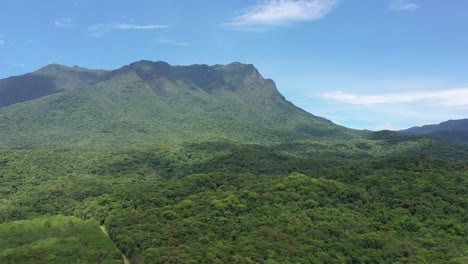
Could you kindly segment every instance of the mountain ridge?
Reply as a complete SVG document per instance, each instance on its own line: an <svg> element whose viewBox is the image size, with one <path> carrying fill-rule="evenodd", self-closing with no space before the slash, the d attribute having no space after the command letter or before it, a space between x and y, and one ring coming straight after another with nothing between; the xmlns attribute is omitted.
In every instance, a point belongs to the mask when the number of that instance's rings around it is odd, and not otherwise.
<svg viewBox="0 0 468 264"><path fill-rule="evenodd" d="M166 62L162 61L158 61L140 60L113 70L92 69L76 66L68 66L61 64L50 64L40 68L34 72L26 73L21 75L8 77L0 80L0 108L9 105L38 98L52 94L108 80L117 75L134 70L143 80L148 81L160 77L167 77L174 80L185 72L192 71L191 78L195 77L199 80L197 84L203 86L201 79L205 78L210 79L214 78L213 74L210 76L203 73L203 69L209 73L216 71L227 71L232 72L239 68L251 70L253 78L257 77L263 81L271 83L275 85L273 80L264 78L252 64L245 64L238 62L234 62L226 65L216 64L211 66L204 64L194 64L186 66L172 66ZM35 92L30 96L21 98L26 92ZM18 92L20 98L16 98L10 92ZM35 85L35 90L30 89L32 85ZM218 72L217 81L221 77ZM12 91L17 88L20 91ZM11 100L6 102L6 98Z"/></svg>
<svg viewBox="0 0 468 264"><path fill-rule="evenodd" d="M353 138L360 132L333 124L331 121L313 115L297 107L287 100L279 92L274 81L264 78L253 65L237 63L210 66L201 64L186 66L172 66L164 62L139 61L112 71L98 71L81 68L52 65L39 70L40 75L46 73L50 86L39 86L39 90L44 88L44 92L39 92L35 98L11 104L0 108L0 127L3 132L0 136L0 147L27 147L67 145L72 147L105 144L127 145L196 140L228 139L241 142L262 143L282 142L286 140L307 140L325 138ZM24 85L21 79L13 79L14 87L28 91L38 87L33 84Z"/></svg>
<svg viewBox="0 0 468 264"><path fill-rule="evenodd" d="M434 124L421 126L412 127L404 130L400 130L401 133L411 135L423 135L432 136L440 139L468 143L468 119L460 119L456 120L450 120L442 122L438 124Z"/></svg>

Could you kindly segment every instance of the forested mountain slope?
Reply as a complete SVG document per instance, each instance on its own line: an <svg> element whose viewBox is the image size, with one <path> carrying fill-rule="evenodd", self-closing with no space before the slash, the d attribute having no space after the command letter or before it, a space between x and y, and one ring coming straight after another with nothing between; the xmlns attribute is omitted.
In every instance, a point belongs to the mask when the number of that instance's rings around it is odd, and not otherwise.
<svg viewBox="0 0 468 264"><path fill-rule="evenodd" d="M277 90L273 81L262 77L253 66L239 63L210 66L205 65L173 66L163 62L140 61L109 72L49 66L39 71L43 75L52 76L56 83L42 91L42 87L36 87L36 82L28 83L21 82L26 76L2 80L10 84L2 92L39 90L38 96L49 94L35 99L0 108L0 147L50 147L55 148L139 145L202 140L227 139L239 142L255 142L266 143L331 138L341 139L354 137L361 132L338 126L327 120L308 113L296 107L285 99ZM63 70L68 74L64 77Z"/></svg>

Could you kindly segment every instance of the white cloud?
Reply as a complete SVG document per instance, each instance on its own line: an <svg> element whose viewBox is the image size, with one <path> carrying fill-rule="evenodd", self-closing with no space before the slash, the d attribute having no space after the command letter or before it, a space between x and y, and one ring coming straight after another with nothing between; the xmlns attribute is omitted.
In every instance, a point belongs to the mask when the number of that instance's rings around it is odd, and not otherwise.
<svg viewBox="0 0 468 264"><path fill-rule="evenodd" d="M249 29L247 28L258 27L273 26L284 25L296 22L314 20L322 18L336 7L339 1L335 0L268 0L268 1L258 4L243 11L232 19L232 21L224 24L226 26L234 28Z"/></svg>
<svg viewBox="0 0 468 264"><path fill-rule="evenodd" d="M4 35L0 33L0 45L6 44L6 40Z"/></svg>
<svg viewBox="0 0 468 264"><path fill-rule="evenodd" d="M391 4L389 8L390 10L399 11L413 11L419 8L420 6L413 2L412 2L405 0L394 0Z"/></svg>
<svg viewBox="0 0 468 264"><path fill-rule="evenodd" d="M468 108L468 88L457 88L459 89L439 90L420 91L412 92L408 92L388 93L376 95L368 94L356 94L339 91L321 94L320 97L324 99L329 99L345 103L357 105L368 105L391 104L396 104L419 103L426 104L430 106L452 107L463 108Z"/></svg>
<svg viewBox="0 0 468 264"><path fill-rule="evenodd" d="M55 26L59 28L63 28L66 29L74 27L73 20L73 18L61 17L63 18L56 18L54 22Z"/></svg>
<svg viewBox="0 0 468 264"><path fill-rule="evenodd" d="M116 29L131 29L142 30L155 29L166 28L169 26L163 25L144 25L126 24L115 24L113 27Z"/></svg>
<svg viewBox="0 0 468 264"><path fill-rule="evenodd" d="M155 40L161 44L177 46L182 46L184 47L191 46L191 43L185 42L181 42L168 39L162 38L160 38Z"/></svg>
<svg viewBox="0 0 468 264"><path fill-rule="evenodd" d="M169 27L166 25L156 25L158 24L144 25L128 24L122 23L116 23L112 24L95 24L89 27L88 30L90 32L90 36L95 37L101 37L110 32L114 30L145 30L160 29Z"/></svg>

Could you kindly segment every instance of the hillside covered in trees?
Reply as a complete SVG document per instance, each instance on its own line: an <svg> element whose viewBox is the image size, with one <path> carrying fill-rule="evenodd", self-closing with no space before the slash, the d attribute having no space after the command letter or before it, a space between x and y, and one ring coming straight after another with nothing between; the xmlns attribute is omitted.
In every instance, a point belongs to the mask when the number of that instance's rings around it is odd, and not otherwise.
<svg viewBox="0 0 468 264"><path fill-rule="evenodd" d="M468 145L388 131L373 132L352 130L307 113L288 102L278 93L272 81L264 79L253 66L240 64L218 65L173 66L145 61L129 65L114 71L98 71L50 66L30 75L0 81L0 93L16 97L0 108L0 247L0 263L418 263L466 263L468 259ZM25 98L18 89L27 89L33 75L47 81L35 98Z"/></svg>

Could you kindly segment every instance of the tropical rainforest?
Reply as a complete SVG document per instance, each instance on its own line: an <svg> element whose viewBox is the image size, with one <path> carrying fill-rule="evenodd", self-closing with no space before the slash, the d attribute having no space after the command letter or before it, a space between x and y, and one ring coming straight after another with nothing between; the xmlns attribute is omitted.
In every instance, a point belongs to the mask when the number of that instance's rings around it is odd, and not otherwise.
<svg viewBox="0 0 468 264"><path fill-rule="evenodd" d="M407 135L390 131L360 131L338 126L327 120L305 112L287 101L277 90L273 81L263 78L253 66L247 64L174 66L161 62L140 61L110 72L51 64L33 73L0 80L0 263L337 263L468 263L468 145L423 135Z"/></svg>

